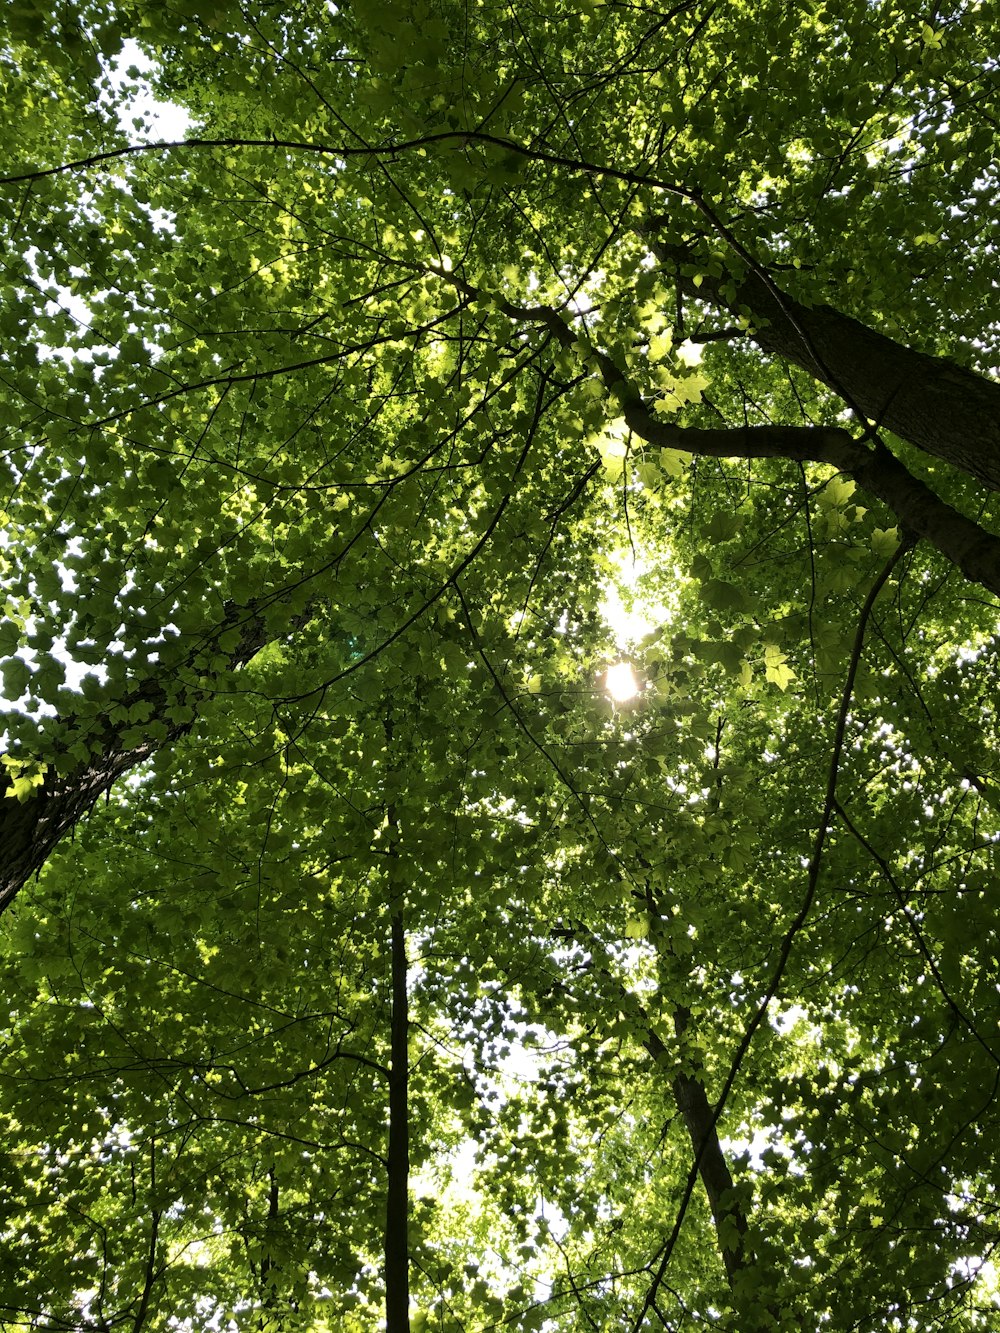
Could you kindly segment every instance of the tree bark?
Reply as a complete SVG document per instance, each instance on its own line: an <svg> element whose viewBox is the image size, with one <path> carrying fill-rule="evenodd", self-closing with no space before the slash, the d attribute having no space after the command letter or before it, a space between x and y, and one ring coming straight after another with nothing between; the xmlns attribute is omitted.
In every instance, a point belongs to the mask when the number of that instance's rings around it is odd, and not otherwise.
<svg viewBox="0 0 1000 1333"><path fill-rule="evenodd" d="M692 277L679 277L681 289L693 299L708 300L739 316L748 310L753 323L752 339L762 350L797 365L861 411L870 421L969 475L992 490L1000 490L1000 384L943 358L931 356L890 338L825 304L808 308L759 274L749 273L732 293L724 294L721 281L705 275L697 288ZM691 265L694 256L686 249L656 240L654 227L645 231L656 259L666 266Z"/></svg>
<svg viewBox="0 0 1000 1333"><path fill-rule="evenodd" d="M162 748L173 743L189 731L194 723L168 724L165 737L126 747L121 737L132 725L91 718L78 722L72 717L62 718L64 734L84 734L95 749L93 757L64 776L49 772L30 798L22 802L6 796L12 784L6 769L0 770L0 914L7 908L29 877L39 871L59 841L112 785L115 781ZM240 627L242 639L225 663L230 671L248 663L269 640L265 621L250 608L229 606L224 622L198 643L197 656L203 655L225 630ZM113 704L129 708L140 702L152 707L151 720L166 721L165 709L178 702L176 691L170 691L162 680L153 676Z"/></svg>
<svg viewBox="0 0 1000 1333"><path fill-rule="evenodd" d="M625 421L634 434L643 440L704 456L740 458L784 458L795 461L823 461L856 478L864 490L884 502L907 531L930 542L969 579L1000 595L1000 539L944 502L880 443L870 445L839 426L762 426L704 429L681 427L657 417L609 356L593 349L593 362L606 388L622 401ZM1000 419L1000 386L948 362L926 357L894 343L896 363L913 356L912 373L918 377L922 361L935 363L939 384L950 378L961 386L970 381L983 404L989 399ZM573 348L576 337L562 314L550 307L519 307L501 300L497 307L515 319L544 324L563 348ZM707 281L696 289L691 278L678 278L683 290L702 299L713 298L724 305L718 285ZM663 260L691 262L689 252L654 244L654 252ZM889 340L842 316L845 323L889 345ZM961 414L943 411L941 425L950 429ZM473 287L449 275L451 282L467 294L477 295ZM796 330L798 349L811 345ZM944 440L959 450L961 436ZM1000 437L995 469L1000 482ZM815 360L808 367L817 375ZM949 456L944 446L937 453Z"/></svg>
<svg viewBox="0 0 1000 1333"><path fill-rule="evenodd" d="M624 420L636 436L648 442L686 451L701 456L732 458L779 458L826 463L855 478L861 487L887 505L905 530L931 543L968 578L1000 596L1000 539L939 498L884 447L869 447L839 428L770 426L705 429L680 427L657 419L644 402L631 402L624 408Z"/></svg>
<svg viewBox="0 0 1000 1333"><path fill-rule="evenodd" d="M403 912L398 906L391 918L391 980L392 990L391 1043L385 1244L386 1333L409 1333L408 1234L408 1145L409 1135L408 1112L408 1017L407 966Z"/></svg>
<svg viewBox="0 0 1000 1333"><path fill-rule="evenodd" d="M276 1304L277 1292L277 1280L271 1276L279 1267L274 1261L268 1247L274 1237L274 1233L280 1214L279 1197L279 1187L275 1170L273 1166L268 1171L269 1182L267 1219L264 1230L265 1247L262 1254L259 1275L261 1310L259 1325L263 1330L269 1323Z"/></svg>
<svg viewBox="0 0 1000 1333"><path fill-rule="evenodd" d="M736 1275L746 1264L744 1240L747 1230L747 1220L733 1195L734 1185L713 1118L713 1113L703 1083L692 1074L678 1073L672 1080L672 1090L676 1104L685 1123L698 1167L698 1173L709 1203L729 1284L734 1285ZM669 1058L665 1046L651 1026L645 1040L646 1049L657 1063ZM675 1031L680 1038L687 1028L691 1012L679 1007L673 1017ZM738 1237L738 1243L733 1247L731 1228Z"/></svg>
<svg viewBox="0 0 1000 1333"><path fill-rule="evenodd" d="M703 1083L696 1072L682 1072L672 1075L671 1089L676 1106L684 1121L691 1144L698 1175L708 1200L729 1285L734 1286L736 1274L748 1264L744 1241L749 1224L734 1192L734 1183L718 1134L714 1112ZM627 1017L638 1017L642 1025L642 1043L658 1068L669 1068L676 1063L644 1007L607 965L598 969L617 988L621 1014ZM681 1040L689 1027L691 1012L686 1006L678 1005L673 1011L672 1018L675 1034ZM584 933L595 952L600 947L591 932L568 929L559 934L575 939ZM733 1232L738 1239L732 1246Z"/></svg>
<svg viewBox="0 0 1000 1333"><path fill-rule="evenodd" d="M154 1207L150 1214L150 1233L148 1253L143 1280L143 1285L132 1327L132 1333L141 1333L150 1311L153 1289L157 1279L157 1258L159 1239L159 1225L162 1214L160 1210ZM155 1192L155 1162L156 1142L155 1138L150 1138L150 1187L151 1193Z"/></svg>

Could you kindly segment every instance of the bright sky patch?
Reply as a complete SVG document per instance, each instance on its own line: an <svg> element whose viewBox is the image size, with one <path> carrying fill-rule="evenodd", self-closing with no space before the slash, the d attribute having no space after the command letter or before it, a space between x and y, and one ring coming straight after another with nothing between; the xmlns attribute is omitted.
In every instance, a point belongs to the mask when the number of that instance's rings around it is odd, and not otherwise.
<svg viewBox="0 0 1000 1333"><path fill-rule="evenodd" d="M639 691L639 685L630 663L622 662L613 665L608 668L605 674L605 686L612 699L617 702L624 702L633 698Z"/></svg>

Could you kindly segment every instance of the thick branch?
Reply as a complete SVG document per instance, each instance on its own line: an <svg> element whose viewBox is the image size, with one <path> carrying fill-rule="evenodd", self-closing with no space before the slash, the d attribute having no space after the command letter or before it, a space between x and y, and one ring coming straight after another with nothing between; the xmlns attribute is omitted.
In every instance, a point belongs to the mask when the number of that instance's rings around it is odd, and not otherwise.
<svg viewBox="0 0 1000 1333"><path fill-rule="evenodd" d="M795 461L825 462L855 478L863 489L886 504L906 530L931 543L968 578L1000 596L1000 540L942 500L883 447L869 447L840 427L764 426L710 429L686 428L661 420L623 377L621 370L606 354L594 349L590 356L606 388L624 400L624 419L634 434L645 441L701 455L722 458L783 458ZM562 314L549 306L521 307L500 298L496 307L514 319L544 325L563 348L572 348L577 338ZM473 299L481 294L474 287L450 273L445 280ZM957 374L967 375L996 394L996 409L1000 414L1000 386L951 366Z"/></svg>
<svg viewBox="0 0 1000 1333"><path fill-rule="evenodd" d="M968 578L1000 596L1000 539L957 511L912 475L888 449L870 448L836 427L784 427L780 425L761 425L711 431L681 427L656 418L645 403L630 403L624 413L629 429L640 439L716 459L790 459L799 463L827 463L854 478L862 489L888 506L906 530L932 544Z"/></svg>
<svg viewBox="0 0 1000 1333"><path fill-rule="evenodd" d="M389 1108L387 1146L387 1176L384 1242L384 1269L386 1293L386 1333L409 1333L409 1257L408 1234L409 1208L409 1023L405 919L405 891L400 874L400 826L396 805L390 801L386 812L390 838L390 962L391 984ZM387 750L391 750L394 731L392 717L387 717L384 724Z"/></svg>
<svg viewBox="0 0 1000 1333"><path fill-rule="evenodd" d="M734 1191L734 1184L717 1130L719 1115L709 1101L705 1087L697 1073L679 1070L671 1077L671 1088L675 1103L685 1123L693 1150L693 1163L684 1204L685 1209L696 1179L700 1179L710 1206L728 1282L731 1288L735 1286L736 1275L751 1262L744 1245L749 1223ZM642 1043L659 1069L669 1069L677 1064L640 1001L625 986L609 965L598 969L614 986L621 1013L629 1017L638 1017L642 1026ZM692 1015L686 1006L678 1005L671 1014L677 1039L684 1038ZM575 939L583 935L595 953L604 951L596 936L583 926L557 931L559 935ZM647 1296L639 1323L655 1299L656 1289L662 1281L669 1252Z"/></svg>
<svg viewBox="0 0 1000 1333"><path fill-rule="evenodd" d="M266 1312L274 1310L277 1296L277 1278L271 1278L272 1271L281 1267L274 1262L269 1247L264 1249L261 1259L259 1281L261 1305L260 1328L265 1329L270 1326L271 1318ZM264 1234L268 1242L272 1242L280 1213L279 1187L275 1170L273 1166L268 1171L269 1181L267 1222Z"/></svg>
<svg viewBox="0 0 1000 1333"><path fill-rule="evenodd" d="M703 1130L703 1146L697 1153L694 1167L689 1175L673 1230L664 1249L659 1268L637 1324L637 1330L654 1297L656 1287L662 1279L674 1247L695 1182L696 1174L701 1174L702 1158L721 1117L753 1039L779 990L795 941L807 922L817 891L824 850L836 802L836 794L849 710L862 653L867 625L876 599L904 553L906 547L900 547L886 563L870 589L859 619L835 727L833 749L828 772L826 797L808 865L806 892L802 904L782 938L776 966L771 974L765 994L748 1023L724 1081L721 1093L714 1107L708 1107L707 1123Z"/></svg>
<svg viewBox="0 0 1000 1333"><path fill-rule="evenodd" d="M149 1312L153 1289L157 1277L156 1264L161 1210L154 1208L151 1212L151 1220L149 1245L142 1290L132 1328L132 1333L141 1333ZM150 1139L150 1188L155 1191L155 1158L156 1144L155 1139Z"/></svg>
<svg viewBox="0 0 1000 1333"><path fill-rule="evenodd" d="M354 158L390 161L399 157L436 149L451 151L477 147L497 151L554 168L566 169L571 173L644 186L684 199L693 200L694 195L684 187L649 174L551 152L481 130L463 130L442 131L392 143L370 144L358 136L357 144L329 144L297 140L234 137L198 138L127 145L65 162L46 168L38 168L0 177L0 185L24 183L84 170L105 169L117 161L147 155L163 155L180 150L243 149L259 148L279 153L302 154L335 160Z"/></svg>
<svg viewBox="0 0 1000 1333"><path fill-rule="evenodd" d="M764 426L727 429L690 429L659 421L644 402L634 402L625 407L625 419L632 432L647 442L684 450L697 455L727 458L757 458L774 457L827 463L855 478L862 489L886 503L905 529L932 544L969 579L1000 595L1000 540L944 502L884 448L870 448L837 428Z"/></svg>
<svg viewBox="0 0 1000 1333"><path fill-rule="evenodd" d="M761 349L793 363L841 395L873 422L926 452L963 471L991 489L1000 489L1000 384L943 358L927 355L892 339L829 306L805 307L759 273L750 273L731 293L724 293L722 282L705 274L697 288L690 277L679 278L682 290L692 298L711 302L739 316L748 310L754 325L753 339ZM652 240L652 250L662 264L690 266L693 256L685 249Z"/></svg>

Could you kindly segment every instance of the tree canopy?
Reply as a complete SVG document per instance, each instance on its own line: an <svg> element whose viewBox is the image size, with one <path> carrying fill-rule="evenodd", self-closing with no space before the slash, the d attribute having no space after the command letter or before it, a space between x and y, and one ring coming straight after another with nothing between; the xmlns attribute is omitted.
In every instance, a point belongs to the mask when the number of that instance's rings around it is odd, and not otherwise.
<svg viewBox="0 0 1000 1333"><path fill-rule="evenodd" d="M272 1331L690 1329L978 1330L996 1327L1000 1047L997 899L1000 403L997 277L1000 10L992 0L682 1L664 9L609 0L460 5L450 1L16 0L0 13L5 132L0 149L0 578L2 584L0 1329ZM188 116L180 136L160 135L148 91ZM621 659L636 673L633 698L611 699L603 673Z"/></svg>

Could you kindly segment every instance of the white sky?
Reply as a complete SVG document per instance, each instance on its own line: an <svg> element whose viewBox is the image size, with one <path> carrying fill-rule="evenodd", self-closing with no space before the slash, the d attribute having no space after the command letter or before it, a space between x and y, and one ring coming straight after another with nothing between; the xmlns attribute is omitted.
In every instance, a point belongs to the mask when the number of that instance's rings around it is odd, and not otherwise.
<svg viewBox="0 0 1000 1333"><path fill-rule="evenodd" d="M142 141L174 140L186 137L192 120L185 109L173 103L158 101L148 89L131 100L118 111L119 124L123 131L137 137ZM134 66L147 75L153 70L154 64L140 49L137 43L130 39L124 43L121 53L111 64L110 71L112 80L119 88L125 80L125 71ZM148 118L148 128L140 134L132 121L140 116Z"/></svg>

